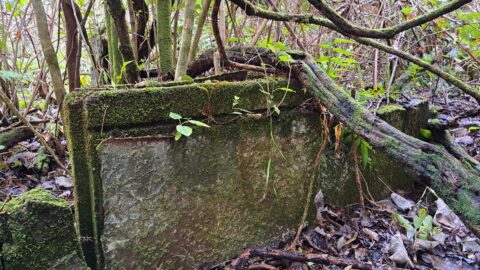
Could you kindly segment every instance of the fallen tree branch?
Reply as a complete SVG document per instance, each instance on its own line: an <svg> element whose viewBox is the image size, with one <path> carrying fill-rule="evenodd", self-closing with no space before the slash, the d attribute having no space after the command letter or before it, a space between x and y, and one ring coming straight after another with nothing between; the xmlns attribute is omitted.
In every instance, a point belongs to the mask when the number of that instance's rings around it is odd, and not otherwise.
<svg viewBox="0 0 480 270"><path fill-rule="evenodd" d="M245 269L241 267L243 267L248 259L252 257L269 258L286 260L294 262L311 262L319 264L328 265L334 265L342 267L352 266L354 269L358 269L369 270L374 269L373 264L361 262L353 260L336 257L325 254L308 254L292 252L287 252L276 250L263 249L259 248L260 249L249 249L244 252L227 267L224 269L229 270Z"/></svg>
<svg viewBox="0 0 480 270"><path fill-rule="evenodd" d="M0 133L0 144L5 148L1 150L3 151L6 150L20 142L28 139L34 136L33 132L27 127L19 127L15 128L10 129L12 130L5 131Z"/></svg>

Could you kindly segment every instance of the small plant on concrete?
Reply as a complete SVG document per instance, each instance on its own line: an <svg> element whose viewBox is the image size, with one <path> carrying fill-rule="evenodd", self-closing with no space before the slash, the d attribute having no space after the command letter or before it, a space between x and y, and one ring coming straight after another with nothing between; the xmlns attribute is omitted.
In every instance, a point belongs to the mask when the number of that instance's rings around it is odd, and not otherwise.
<svg viewBox="0 0 480 270"><path fill-rule="evenodd" d="M177 141L183 136L181 135L188 137L193 133L193 129L185 124L192 124L201 127L205 127L209 128L210 126L200 121L189 119L191 118L185 118L183 117L179 114L173 112L169 112L169 117L174 120L176 120L180 123L176 125L175 140L176 141Z"/></svg>

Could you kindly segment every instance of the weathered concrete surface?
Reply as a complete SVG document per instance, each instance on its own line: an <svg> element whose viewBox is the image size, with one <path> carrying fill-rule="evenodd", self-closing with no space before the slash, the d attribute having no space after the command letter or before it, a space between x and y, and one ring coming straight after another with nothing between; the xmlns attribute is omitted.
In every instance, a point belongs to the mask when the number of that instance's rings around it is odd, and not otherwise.
<svg viewBox="0 0 480 270"><path fill-rule="evenodd" d="M292 110L308 98L298 88L296 94L273 90L290 85L284 81L266 79L256 81L207 83L133 90L76 92L67 96L65 103L66 130L74 175L76 215L80 235L89 241L82 241L82 247L89 266L96 269L190 269L198 263L226 258L246 246L264 245L267 240L275 241L298 226L306 198L308 182L313 176L313 161L319 147L321 130L320 115ZM341 158L335 158L332 144L323 156L315 188L323 189L327 202L339 205L355 202L357 198L352 170L351 147L346 145ZM235 97L240 97L238 107L250 111L265 111L273 102L281 104L281 117L261 120L245 119L205 128L195 128L193 135L175 142L171 136L177 124L167 117L170 111L188 117L203 119L210 116L222 123L233 112L232 103ZM408 189L414 180L380 154L372 155L375 166L363 171L371 194L380 195L387 190L378 177L395 189ZM408 120L411 110L402 110L402 117L394 117L394 124L401 128L410 126L399 121ZM383 117L387 117L397 110L389 110ZM271 164L267 183L267 168ZM273 93L268 99L265 91Z"/></svg>
<svg viewBox="0 0 480 270"><path fill-rule="evenodd" d="M86 265L80 250L80 245L73 224L73 216L67 201L51 196L48 190L34 189L8 202L3 209L4 213L1 218L0 238L1 242L1 261L5 270L12 269L12 270L25 269L33 270L54 269L59 270L64 269L85 270L89 269Z"/></svg>
<svg viewBox="0 0 480 270"><path fill-rule="evenodd" d="M268 241L280 240L283 234L294 230L301 219L310 179L315 176L314 160L319 148L321 128L319 115L293 113L289 116L278 119L272 124L275 143L271 140L269 120L251 121L213 128L209 130L195 130L193 137L176 142L170 139L139 138L135 139L110 139L103 142L99 148L105 215L102 239L106 269L192 269L204 262L227 259L247 246L264 245ZM328 202L341 206L357 200L350 158L335 159L333 149L329 149L322 158L320 176L315 181L315 190L322 189ZM393 189L408 189L412 181L397 169L387 168L397 179L391 184ZM378 181L370 187L378 197L386 189ZM385 167L380 166L381 173L385 173ZM269 173L267 170L269 159L271 165ZM376 177L374 172L368 178Z"/></svg>

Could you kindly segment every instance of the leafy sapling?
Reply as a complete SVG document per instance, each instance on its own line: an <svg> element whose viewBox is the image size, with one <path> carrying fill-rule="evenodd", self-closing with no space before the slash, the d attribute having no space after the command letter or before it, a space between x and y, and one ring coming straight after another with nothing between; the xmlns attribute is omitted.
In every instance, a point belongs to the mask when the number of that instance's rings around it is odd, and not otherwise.
<svg viewBox="0 0 480 270"><path fill-rule="evenodd" d="M196 126L209 128L210 126L200 121L189 119L191 118L185 118L183 117L179 114L173 112L169 112L169 117L174 120L176 120L180 123L176 125L175 140L176 141L177 141L183 136L189 137L193 132L192 128L186 125L187 124L191 124Z"/></svg>

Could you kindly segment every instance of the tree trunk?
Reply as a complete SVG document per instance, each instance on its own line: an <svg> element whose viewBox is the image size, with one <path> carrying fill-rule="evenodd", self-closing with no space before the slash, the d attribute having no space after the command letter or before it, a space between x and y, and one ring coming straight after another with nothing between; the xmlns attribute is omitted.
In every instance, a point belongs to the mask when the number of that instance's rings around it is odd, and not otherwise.
<svg viewBox="0 0 480 270"><path fill-rule="evenodd" d="M194 20L195 4L195 0L186 0L185 4L184 17L184 22L181 43L175 74L175 80L179 80L186 75L188 62L188 56L192 40L193 26Z"/></svg>
<svg viewBox="0 0 480 270"><path fill-rule="evenodd" d="M80 18L82 17L78 5L74 3L74 7L71 0L61 0L62 9L64 14L66 34L66 40L67 72L69 87L69 91L71 92L75 91L76 88L80 87L80 69L81 47L81 40L79 37L77 25L75 17ZM75 11L76 15L73 15Z"/></svg>
<svg viewBox="0 0 480 270"><path fill-rule="evenodd" d="M149 52L148 43L148 39L146 31L147 25L149 18L149 12L147 3L143 0L128 0L132 2L132 7L134 12L135 24L135 28L131 31L135 34L133 34L132 38L135 43L136 49L137 61L140 62L148 57Z"/></svg>
<svg viewBox="0 0 480 270"><path fill-rule="evenodd" d="M105 18L107 27L108 49L108 58L110 63L109 66L109 71L112 84L117 84L121 82L121 78L122 58L118 45L118 36L113 25L112 18L110 14L107 6L105 4L105 14L106 14Z"/></svg>
<svg viewBox="0 0 480 270"><path fill-rule="evenodd" d="M46 14L41 0L32 0L32 4L36 21L37 28L40 41L44 55L46 61L48 65L57 102L57 103L61 108L65 94L65 90L61 73L58 62L57 56L51 41Z"/></svg>
<svg viewBox="0 0 480 270"><path fill-rule="evenodd" d="M138 82L139 78L138 73L138 67L134 57L132 46L130 42L128 28L125 17L126 13L121 0L107 0L106 2L109 8L110 14L113 20L113 25L115 26L115 30L118 36L119 44L119 50L123 58L122 65L122 71L124 71L123 77L124 81L123 82L131 84Z"/></svg>
<svg viewBox="0 0 480 270"><path fill-rule="evenodd" d="M202 7L202 12L198 20L197 27L192 44L189 54L188 61L190 63L194 61L197 52L200 39L203 31L203 27L205 23L211 4L212 0L203 0Z"/></svg>
<svg viewBox="0 0 480 270"><path fill-rule="evenodd" d="M159 52L160 62L160 70L162 74L173 74L174 70L173 62L172 37L170 17L171 17L171 0L157 0L157 47Z"/></svg>

